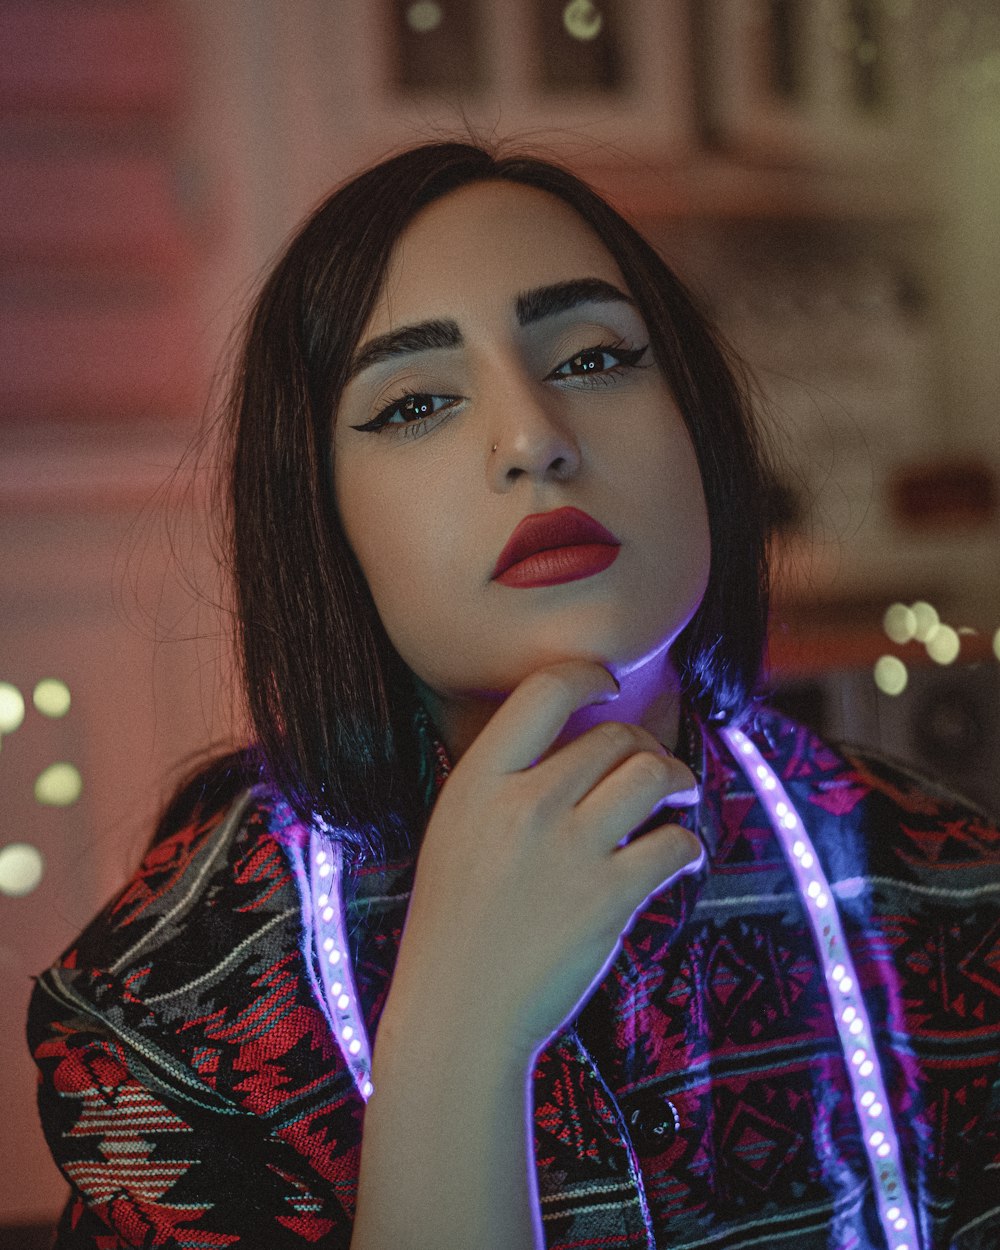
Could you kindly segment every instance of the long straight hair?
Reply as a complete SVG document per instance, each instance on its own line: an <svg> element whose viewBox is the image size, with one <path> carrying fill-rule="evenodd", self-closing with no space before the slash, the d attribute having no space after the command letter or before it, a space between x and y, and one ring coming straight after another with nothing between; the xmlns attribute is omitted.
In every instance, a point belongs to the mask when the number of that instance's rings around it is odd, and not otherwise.
<svg viewBox="0 0 1000 1250"><path fill-rule="evenodd" d="M363 576L344 536L334 500L331 427L347 377L348 364L379 296L393 248L420 209L461 186L493 180L539 188L566 202L594 230L615 259L649 329L652 352L667 379L691 435L701 472L710 522L711 565L705 598L671 651L686 700L706 719L730 720L745 708L760 674L767 618L766 502L770 477L741 371L681 282L646 241L587 184L556 164L526 156L498 156L475 143L426 144L387 159L343 185L319 206L295 235L264 285L248 320L229 402L229 546L237 612L238 648L247 705L261 768L303 819L318 817L338 829L349 850L382 858L401 851L426 817L425 744L420 743L420 714L411 676L386 635Z"/></svg>

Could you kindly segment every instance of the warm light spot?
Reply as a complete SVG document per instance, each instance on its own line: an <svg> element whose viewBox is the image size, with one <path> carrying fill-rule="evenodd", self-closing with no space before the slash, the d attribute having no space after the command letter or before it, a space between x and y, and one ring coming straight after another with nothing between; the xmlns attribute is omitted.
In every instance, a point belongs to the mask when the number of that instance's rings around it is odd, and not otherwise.
<svg viewBox="0 0 1000 1250"><path fill-rule="evenodd" d="M443 19L443 13L441 5L432 0L419 0L406 9L406 21L411 30L418 34L429 33L436 29L441 23Z"/></svg>
<svg viewBox="0 0 1000 1250"><path fill-rule="evenodd" d="M40 883L44 870L43 857L37 848L27 843L11 843L0 849L0 893L12 897L19 897L31 893Z"/></svg>
<svg viewBox="0 0 1000 1250"><path fill-rule="evenodd" d="M995 633L993 634L992 647L995 657L1000 661L1000 629L999 627Z"/></svg>
<svg viewBox="0 0 1000 1250"><path fill-rule="evenodd" d="M82 779L78 771L72 764L61 762L50 765L36 779L34 788L35 798L40 804L54 806L69 806L79 798L82 788Z"/></svg>
<svg viewBox="0 0 1000 1250"><path fill-rule="evenodd" d="M0 682L0 733L11 733L19 727L24 719L25 707L23 696L17 687L7 682Z"/></svg>
<svg viewBox="0 0 1000 1250"><path fill-rule="evenodd" d="M59 718L65 716L69 710L71 703L71 696L68 686L60 680L53 678L46 678L37 683L33 692L33 702L37 710L44 715L51 718Z"/></svg>
<svg viewBox="0 0 1000 1250"><path fill-rule="evenodd" d="M914 635L918 641L925 643L930 639L940 623L939 615L932 605L923 601L917 601L911 606L916 618L916 627Z"/></svg>
<svg viewBox="0 0 1000 1250"><path fill-rule="evenodd" d="M953 663L960 653L960 638L958 632L950 626L941 624L926 644L926 650L931 659L940 664L945 665Z"/></svg>
<svg viewBox="0 0 1000 1250"><path fill-rule="evenodd" d="M895 643L902 645L914 638L917 627L917 619L913 610L906 605L898 602L892 604L886 611L883 618L883 626L885 634Z"/></svg>
<svg viewBox="0 0 1000 1250"><path fill-rule="evenodd" d="M588 41L594 39L600 32L603 26L603 17L593 0L570 0L563 10L563 24L569 35L577 40Z"/></svg>
<svg viewBox="0 0 1000 1250"><path fill-rule="evenodd" d="M877 660L874 667L874 680L878 689L887 695L896 696L902 693L906 688L908 677L906 666L896 656L884 655Z"/></svg>

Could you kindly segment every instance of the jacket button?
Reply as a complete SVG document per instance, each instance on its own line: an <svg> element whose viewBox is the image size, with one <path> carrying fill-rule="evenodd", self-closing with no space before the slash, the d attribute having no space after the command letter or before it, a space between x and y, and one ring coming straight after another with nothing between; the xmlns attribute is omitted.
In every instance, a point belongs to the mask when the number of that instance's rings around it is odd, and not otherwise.
<svg viewBox="0 0 1000 1250"><path fill-rule="evenodd" d="M625 1113L626 1122L633 1145L639 1153L646 1154L660 1153L672 1143L681 1126L680 1116L674 1104L666 1097L647 1093L635 1099Z"/></svg>

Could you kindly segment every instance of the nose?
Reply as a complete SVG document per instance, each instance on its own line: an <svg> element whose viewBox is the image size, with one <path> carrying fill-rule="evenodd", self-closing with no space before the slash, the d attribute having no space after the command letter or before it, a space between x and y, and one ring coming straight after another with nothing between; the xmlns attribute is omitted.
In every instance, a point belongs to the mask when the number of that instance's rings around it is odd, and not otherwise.
<svg viewBox="0 0 1000 1250"><path fill-rule="evenodd" d="M521 387L514 395L508 391L506 400L491 427L492 435L486 447L489 479L493 490L503 492L524 476L539 481L566 481L580 471L581 451L577 437L555 408L555 401L529 387Z"/></svg>

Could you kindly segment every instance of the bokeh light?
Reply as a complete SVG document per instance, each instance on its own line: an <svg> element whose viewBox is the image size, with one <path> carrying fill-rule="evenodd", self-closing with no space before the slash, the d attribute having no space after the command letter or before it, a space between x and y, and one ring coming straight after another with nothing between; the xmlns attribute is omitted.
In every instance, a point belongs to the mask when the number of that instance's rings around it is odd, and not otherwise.
<svg viewBox="0 0 1000 1250"><path fill-rule="evenodd" d="M882 693L892 696L897 696L905 690L908 680L908 674L905 664L897 657L889 655L884 655L877 660L874 666L874 680L877 687Z"/></svg>
<svg viewBox="0 0 1000 1250"><path fill-rule="evenodd" d="M438 28L444 17L441 5L433 0L418 0L407 8L405 18L408 26L417 34L429 33Z"/></svg>
<svg viewBox="0 0 1000 1250"><path fill-rule="evenodd" d="M25 712L25 702L20 690L9 682L0 682L0 733L11 733L17 729L23 721Z"/></svg>
<svg viewBox="0 0 1000 1250"><path fill-rule="evenodd" d="M911 606L916 619L916 627L914 637L922 643L927 643L940 624L940 618L936 609L928 603L923 601L917 601Z"/></svg>
<svg viewBox="0 0 1000 1250"><path fill-rule="evenodd" d="M82 790L82 779L78 770L70 763L58 762L50 765L37 777L34 788L35 798L41 804L48 806L68 806L77 801Z"/></svg>
<svg viewBox="0 0 1000 1250"><path fill-rule="evenodd" d="M575 39L586 41L596 38L603 26L603 16L592 0L569 0L563 11L563 24L568 34Z"/></svg>
<svg viewBox="0 0 1000 1250"><path fill-rule="evenodd" d="M934 632L926 644L927 655L938 664L947 665L953 663L959 654L961 646L960 638L958 632L950 626L942 623Z"/></svg>
<svg viewBox="0 0 1000 1250"><path fill-rule="evenodd" d="M39 849L27 843L9 843L0 850L0 893L9 897L20 897L31 893L41 882L44 871L44 861Z"/></svg>
<svg viewBox="0 0 1000 1250"><path fill-rule="evenodd" d="M883 628L886 635L894 642L901 645L907 643L915 637L917 628L917 618L913 609L904 604L898 602L892 604L886 611L883 618Z"/></svg>
<svg viewBox="0 0 1000 1250"><path fill-rule="evenodd" d="M68 713L71 703L71 696L68 686L60 680L53 678L47 678L37 682L32 695L34 705L41 714L51 718L59 718L64 716Z"/></svg>

